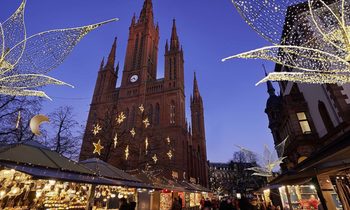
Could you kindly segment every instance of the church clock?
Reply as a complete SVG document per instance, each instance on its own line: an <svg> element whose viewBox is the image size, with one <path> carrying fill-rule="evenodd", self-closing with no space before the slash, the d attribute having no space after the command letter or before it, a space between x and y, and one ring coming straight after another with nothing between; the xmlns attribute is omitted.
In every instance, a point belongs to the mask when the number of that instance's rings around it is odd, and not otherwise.
<svg viewBox="0 0 350 210"><path fill-rule="evenodd" d="M137 82L138 80L138 75L132 75L130 78L130 82L133 83Z"/></svg>

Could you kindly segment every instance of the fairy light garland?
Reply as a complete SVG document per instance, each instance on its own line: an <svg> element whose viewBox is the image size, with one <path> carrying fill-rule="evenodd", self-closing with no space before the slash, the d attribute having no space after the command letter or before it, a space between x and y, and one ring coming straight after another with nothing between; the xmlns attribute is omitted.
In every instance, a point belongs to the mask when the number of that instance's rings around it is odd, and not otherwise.
<svg viewBox="0 0 350 210"><path fill-rule="evenodd" d="M16 96L32 96L49 98L44 91L35 90L35 88L42 87L48 85L60 85L73 86L61 81L46 75L46 73L60 65L83 37L93 30L107 23L118 20L113 19L99 23L81 27L62 29L51 30L43 32L27 37L24 19L25 5L26 1L24 0L15 12L4 22L0 24L0 94Z"/></svg>
<svg viewBox="0 0 350 210"><path fill-rule="evenodd" d="M350 26L347 20L350 14L350 5L349 1L343 0L335 1L330 4L324 0L286 0L282 1L276 0L263 1L259 0L231 0L243 18L255 31L271 43L272 45L225 58L222 61L235 58L256 59L263 59L272 61L283 66L288 67L288 72L282 69L282 72L271 73L257 84L268 81L286 81L319 84L332 84L336 83L341 84L350 83Z"/></svg>

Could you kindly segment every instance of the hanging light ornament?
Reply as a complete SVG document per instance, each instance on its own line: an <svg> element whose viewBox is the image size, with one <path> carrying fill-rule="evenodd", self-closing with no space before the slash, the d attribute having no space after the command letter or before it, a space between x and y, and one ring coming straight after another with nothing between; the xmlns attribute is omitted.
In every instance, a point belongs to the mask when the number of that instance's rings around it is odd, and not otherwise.
<svg viewBox="0 0 350 210"><path fill-rule="evenodd" d="M97 143L93 143L94 149L93 154L98 153L96 154L101 155L101 150L104 148L101 144L100 140L99 139Z"/></svg>
<svg viewBox="0 0 350 210"><path fill-rule="evenodd" d="M170 137L167 137L166 140L168 144L169 146L171 142L171 141Z"/></svg>
<svg viewBox="0 0 350 210"><path fill-rule="evenodd" d="M171 150L169 150L168 154L167 152L167 156L168 156L170 160L172 159L173 155Z"/></svg>
<svg viewBox="0 0 350 210"><path fill-rule="evenodd" d="M102 129L101 127L97 122L97 124L93 126L93 130L92 131L95 137Z"/></svg>
<svg viewBox="0 0 350 210"><path fill-rule="evenodd" d="M115 149L118 143L118 135L116 132L114 139L113 138L114 142L114 147Z"/></svg>
<svg viewBox="0 0 350 210"><path fill-rule="evenodd" d="M21 118L21 111L18 111L18 114L16 122L16 129L20 128L19 127L20 122Z"/></svg>
<svg viewBox="0 0 350 210"><path fill-rule="evenodd" d="M146 137L145 142L145 146L146 154L148 152L148 148L149 144L148 137Z"/></svg>
<svg viewBox="0 0 350 210"><path fill-rule="evenodd" d="M154 156L152 158L155 164L157 163L158 159L156 154L154 154Z"/></svg>
<svg viewBox="0 0 350 210"><path fill-rule="evenodd" d="M272 46L265 47L236 55L225 58L223 61L234 58L261 59L269 60L286 67L280 72L274 72L269 74L256 85L268 81L285 81L322 84L329 83L337 83L342 84L350 82L350 7L350 1L346 0L333 1L317 0L282 0L284 1L276 0L231 0L246 22L259 34L272 44Z"/></svg>
<svg viewBox="0 0 350 210"><path fill-rule="evenodd" d="M126 118L125 114L122 112L117 116L116 120L119 125L122 123L123 123Z"/></svg>
<svg viewBox="0 0 350 210"><path fill-rule="evenodd" d="M18 9L4 22L0 24L0 94L18 96L34 96L50 98L44 92L33 89L51 84L72 86L64 82L45 75L46 73L60 65L73 49L76 44L86 35L91 31L99 27L104 24L117 20L117 18L96 24L74 28L51 30L43 32L27 37L24 19L24 14L26 1L23 0Z"/></svg>
<svg viewBox="0 0 350 210"><path fill-rule="evenodd" d="M125 160L128 160L129 154L129 146L128 144L125 150Z"/></svg>
<svg viewBox="0 0 350 210"><path fill-rule="evenodd" d="M148 128L150 125L149 119L147 118L143 120L143 121L145 128Z"/></svg>
<svg viewBox="0 0 350 210"><path fill-rule="evenodd" d="M144 108L143 104L142 103L139 107L140 112L143 113L145 109Z"/></svg>

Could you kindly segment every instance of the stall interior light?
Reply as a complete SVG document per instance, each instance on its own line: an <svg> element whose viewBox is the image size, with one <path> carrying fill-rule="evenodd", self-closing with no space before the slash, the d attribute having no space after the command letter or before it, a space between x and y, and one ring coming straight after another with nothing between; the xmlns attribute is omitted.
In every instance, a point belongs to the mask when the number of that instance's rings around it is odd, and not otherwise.
<svg viewBox="0 0 350 210"><path fill-rule="evenodd" d="M314 185L310 185L310 189L313 189L314 191L315 187Z"/></svg>

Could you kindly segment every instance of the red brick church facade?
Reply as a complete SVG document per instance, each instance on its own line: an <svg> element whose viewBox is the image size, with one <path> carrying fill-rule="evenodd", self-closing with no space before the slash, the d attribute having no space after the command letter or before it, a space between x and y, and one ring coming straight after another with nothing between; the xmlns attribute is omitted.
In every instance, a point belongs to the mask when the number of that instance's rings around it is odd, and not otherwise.
<svg viewBox="0 0 350 210"><path fill-rule="evenodd" d="M121 82L121 86L116 88L119 68L119 64L115 65L115 60L117 44L115 39L106 64L102 61L98 74L85 132L80 156L81 160L94 157L102 159L120 168L130 170L151 168L158 171L168 178L176 176L180 180L184 179L194 181L204 186L208 186L208 165L207 161L203 103L195 76L194 74L193 93L190 100L191 106L191 122L192 128L188 125L185 112L184 61L184 56L177 32L175 20L173 22L172 32L170 41L166 43L165 50L164 78L157 78L157 70L159 34L159 26L154 24L152 0L145 0L142 10L138 19L134 15L129 30L129 36ZM99 141L103 147L100 154L94 153L94 144ZM121 112L127 117L121 125L116 122L116 118ZM96 136L92 131L98 123L102 130ZM150 125L146 128L142 122L147 118ZM135 131L134 137L130 133L131 129ZM144 109L143 113L140 108L141 104Z"/></svg>

